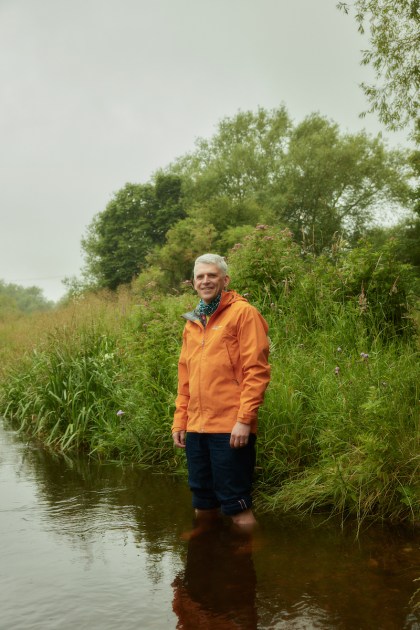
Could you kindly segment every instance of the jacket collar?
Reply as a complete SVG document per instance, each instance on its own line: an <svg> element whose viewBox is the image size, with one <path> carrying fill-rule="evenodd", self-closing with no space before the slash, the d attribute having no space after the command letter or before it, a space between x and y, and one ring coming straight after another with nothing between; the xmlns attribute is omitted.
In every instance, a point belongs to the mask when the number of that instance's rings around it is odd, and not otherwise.
<svg viewBox="0 0 420 630"><path fill-rule="evenodd" d="M222 291L222 295L221 298L220 303L214 314L219 313L223 310L239 297L235 291L232 290L228 291ZM194 310L182 314L182 317L187 320L195 322L201 322Z"/></svg>

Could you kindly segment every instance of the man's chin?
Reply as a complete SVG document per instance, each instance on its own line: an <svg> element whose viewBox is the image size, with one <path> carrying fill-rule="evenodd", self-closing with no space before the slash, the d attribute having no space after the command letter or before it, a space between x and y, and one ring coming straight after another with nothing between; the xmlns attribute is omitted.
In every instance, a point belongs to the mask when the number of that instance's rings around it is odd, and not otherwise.
<svg viewBox="0 0 420 630"><path fill-rule="evenodd" d="M212 294L214 293L208 294L203 293L200 297L202 298L204 302L209 303L213 301L215 299L216 295Z"/></svg>

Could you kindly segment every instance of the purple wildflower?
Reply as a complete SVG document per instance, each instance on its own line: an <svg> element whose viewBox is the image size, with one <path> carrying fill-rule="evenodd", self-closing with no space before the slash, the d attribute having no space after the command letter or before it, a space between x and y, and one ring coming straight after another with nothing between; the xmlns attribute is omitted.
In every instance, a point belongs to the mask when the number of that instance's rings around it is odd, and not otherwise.
<svg viewBox="0 0 420 630"><path fill-rule="evenodd" d="M125 414L126 413L122 410L118 410L120 411L117 411L116 415L119 416L121 416Z"/></svg>

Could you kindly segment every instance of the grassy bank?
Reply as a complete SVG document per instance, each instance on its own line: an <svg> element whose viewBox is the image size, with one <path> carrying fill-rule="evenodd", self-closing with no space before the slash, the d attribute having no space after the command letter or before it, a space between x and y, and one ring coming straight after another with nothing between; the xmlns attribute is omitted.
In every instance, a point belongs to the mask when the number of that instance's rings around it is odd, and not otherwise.
<svg viewBox="0 0 420 630"><path fill-rule="evenodd" d="M393 521L416 521L420 519L420 458L419 454L420 368L416 327L411 316L413 278L408 267L397 264L388 245L378 254L365 244L353 252L337 252L336 259L304 259L287 233L260 227L231 256L232 284L262 310L270 325L272 380L260 416L256 494L259 509L331 512ZM137 294L135 284L132 292L87 297L51 313L16 323L0 323L0 335L4 343L0 398L0 412L29 435L60 451L85 449L96 458L120 459L172 471L185 471L184 453L174 450L170 434L176 385L177 362L183 324L180 314L197 303L191 292L173 296Z"/></svg>

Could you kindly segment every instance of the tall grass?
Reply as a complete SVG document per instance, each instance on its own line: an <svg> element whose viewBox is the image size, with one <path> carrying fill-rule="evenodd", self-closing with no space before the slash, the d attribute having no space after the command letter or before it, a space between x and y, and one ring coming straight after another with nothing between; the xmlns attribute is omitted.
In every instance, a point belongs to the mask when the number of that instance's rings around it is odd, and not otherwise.
<svg viewBox="0 0 420 630"><path fill-rule="evenodd" d="M333 342L328 344L322 335L312 334L307 346L290 348L286 356L279 353L272 384L268 392L266 404L261 412L259 448L260 480L265 507L284 510L310 511L323 509L346 514L356 514L359 520L376 515L393 521L418 520L420 513L420 427L419 423L420 379L419 356L415 348L401 352L401 344L384 345L378 340L370 349L369 356L360 348L354 348L341 341L341 347Z"/></svg>
<svg viewBox="0 0 420 630"><path fill-rule="evenodd" d="M366 517L411 522L420 520L420 366L415 324L410 317L410 269L397 267L390 247L376 255L365 243L358 251L337 255L335 259L303 259L286 231L258 229L231 255L232 284L260 308L270 325L272 380L260 413L256 486L258 507L265 510L322 511L356 515L361 524ZM82 449L101 459L121 459L172 471L185 471L184 453L174 450L170 434L177 383L177 362L184 322L179 315L197 302L192 293L174 296L145 294L141 297L124 292L91 296L37 319L31 318L18 343L15 328L0 327L0 334L14 353L4 353L5 362L0 385L0 411L23 431L55 449L67 452Z"/></svg>

